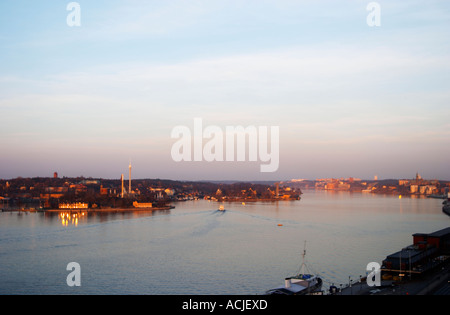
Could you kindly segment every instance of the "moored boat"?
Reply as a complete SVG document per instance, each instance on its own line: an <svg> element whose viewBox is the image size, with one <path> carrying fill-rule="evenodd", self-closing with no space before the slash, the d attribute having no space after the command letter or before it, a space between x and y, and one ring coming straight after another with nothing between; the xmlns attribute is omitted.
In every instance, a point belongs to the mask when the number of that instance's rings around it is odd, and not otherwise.
<svg viewBox="0 0 450 315"><path fill-rule="evenodd" d="M303 261L299 273L294 276L285 278L285 282L284 286L280 286L266 291L266 294L271 295L303 295L316 294L321 292L322 284L322 279L318 276L304 271L306 267L305 260L306 250L304 250L303 255Z"/></svg>

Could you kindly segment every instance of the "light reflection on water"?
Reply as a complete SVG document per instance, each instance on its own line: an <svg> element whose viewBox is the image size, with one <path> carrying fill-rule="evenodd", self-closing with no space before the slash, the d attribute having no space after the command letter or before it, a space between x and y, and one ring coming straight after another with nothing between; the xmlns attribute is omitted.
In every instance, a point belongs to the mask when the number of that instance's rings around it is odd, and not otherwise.
<svg viewBox="0 0 450 315"><path fill-rule="evenodd" d="M32 293L40 294L259 294L272 287L281 285L285 278L298 270L305 240L307 244L307 261L310 271L319 273L325 279L325 285L347 283L350 275L354 280L365 274L367 262L382 260L389 254L412 243L412 233L421 232L427 233L449 226L449 217L442 213L442 201L438 199L417 199L342 192L306 191L300 201L284 201L276 203L225 203L225 211L218 211L219 204L206 201L183 202L175 204L175 209L160 211L143 211L108 213L72 212L38 213L0 213L0 266L0 294ZM77 261L82 268L82 287L72 289L66 285L67 263Z"/></svg>
<svg viewBox="0 0 450 315"><path fill-rule="evenodd" d="M62 226L68 226L70 221L71 226L72 225L78 226L78 221L81 220L86 220L87 216L87 212L85 211L76 212L72 211L68 211L66 212L59 212L59 218L61 221Z"/></svg>
<svg viewBox="0 0 450 315"><path fill-rule="evenodd" d="M78 226L79 223L84 224L96 222L106 222L111 220L141 218L148 216L159 215L166 213L169 210L160 210L156 211L148 210L125 210L120 210L97 211L81 210L73 210L69 211L65 210L57 211L49 211L41 213L46 221L54 221L56 217L62 226Z"/></svg>

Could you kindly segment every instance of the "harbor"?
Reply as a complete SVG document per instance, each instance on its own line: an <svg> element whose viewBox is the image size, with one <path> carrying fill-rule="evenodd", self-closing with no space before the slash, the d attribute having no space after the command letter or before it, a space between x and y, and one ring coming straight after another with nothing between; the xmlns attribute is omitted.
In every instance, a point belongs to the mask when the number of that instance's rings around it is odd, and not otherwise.
<svg viewBox="0 0 450 315"><path fill-rule="evenodd" d="M0 212L0 244L4 253L0 274L4 285L0 287L0 294L127 294L170 295L243 295L262 296L268 290L285 285L286 277L291 277L291 289L301 285L294 277L301 273L302 254L306 240L305 273L320 276L323 294L329 294L330 285L334 283L342 295L371 294L401 294L401 288L406 288L408 278L383 280L380 287L368 287L364 280L360 283L360 275L364 276L368 262L377 260L381 266L384 259L413 242L411 235L418 233L430 234L448 227L448 218L442 211L442 200L431 198L416 199L368 194L333 193L322 191L305 191L300 201L272 203L225 203L223 212L218 203L201 200L174 203L175 209L168 211L128 211L120 213L95 211L83 216L74 212L63 216L57 212ZM82 286L78 288L68 287L65 280L67 276L66 265L73 261L79 263L82 271ZM391 283L395 285L395 292L389 292ZM419 292L408 289L409 295Z"/></svg>

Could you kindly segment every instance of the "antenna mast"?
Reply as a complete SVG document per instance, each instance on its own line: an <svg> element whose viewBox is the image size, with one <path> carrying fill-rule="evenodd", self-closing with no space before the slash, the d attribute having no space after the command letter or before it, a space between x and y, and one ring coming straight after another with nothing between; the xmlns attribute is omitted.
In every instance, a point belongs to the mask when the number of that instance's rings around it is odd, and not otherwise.
<svg viewBox="0 0 450 315"><path fill-rule="evenodd" d="M132 168L131 164L131 160L130 158L129 169L129 189L128 193L131 194L131 168Z"/></svg>
<svg viewBox="0 0 450 315"><path fill-rule="evenodd" d="M121 174L121 198L124 198L124 176L125 175Z"/></svg>
<svg viewBox="0 0 450 315"><path fill-rule="evenodd" d="M302 260L301 271L300 269L301 274L304 274L305 261L306 251L306 239L304 242L304 250L302 256Z"/></svg>

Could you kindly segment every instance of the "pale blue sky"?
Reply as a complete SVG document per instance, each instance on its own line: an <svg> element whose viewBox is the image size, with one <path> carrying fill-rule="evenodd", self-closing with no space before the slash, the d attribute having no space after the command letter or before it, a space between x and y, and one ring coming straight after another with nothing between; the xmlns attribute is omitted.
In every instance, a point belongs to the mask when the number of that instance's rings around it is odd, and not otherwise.
<svg viewBox="0 0 450 315"><path fill-rule="evenodd" d="M70 27L66 24L68 0L1 0L0 8L0 178L23 176L51 176L55 170L62 176L85 176L115 178L127 172L128 160L132 159L134 176L141 178L200 179L237 179L244 180L334 177L387 178L412 178L417 171L427 178L450 179L449 159L450 155L450 4L446 1L378 1L381 7L381 27L369 27L366 22L368 1L230 0L176 1L78 1L81 7L81 27ZM202 117L204 125L232 126L237 125L280 126L280 167L276 173L259 173L260 163L173 162L170 153L174 140L170 138L171 129L180 124L193 128L194 117Z"/></svg>

